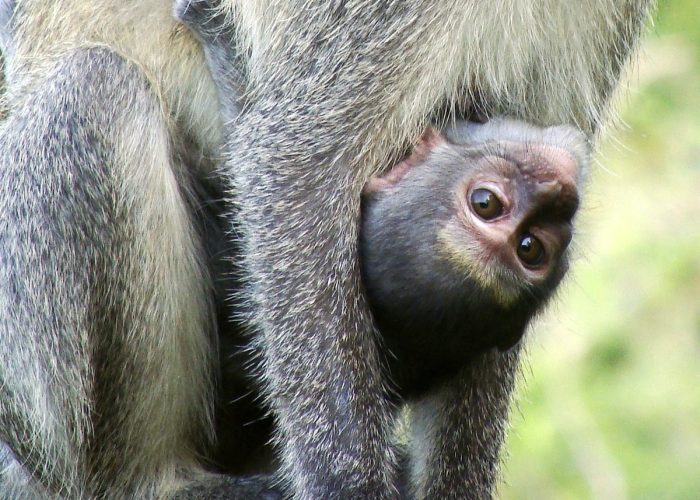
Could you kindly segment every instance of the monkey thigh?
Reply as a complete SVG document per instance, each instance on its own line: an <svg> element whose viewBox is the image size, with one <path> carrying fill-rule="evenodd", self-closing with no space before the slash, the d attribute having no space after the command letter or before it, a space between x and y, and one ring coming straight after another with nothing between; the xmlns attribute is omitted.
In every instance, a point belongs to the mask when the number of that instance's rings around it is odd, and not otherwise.
<svg viewBox="0 0 700 500"><path fill-rule="evenodd" d="M46 78L38 82L2 126L0 137L0 332L0 425L5 461L12 453L37 486L22 485L11 467L0 480L0 498L19 497L33 488L43 495L149 496L169 488L168 483L190 464L206 437L211 401L210 305L207 298L208 279L199 258L202 252L183 197L171 135L159 100L139 71L107 49L83 49L61 58Z"/></svg>

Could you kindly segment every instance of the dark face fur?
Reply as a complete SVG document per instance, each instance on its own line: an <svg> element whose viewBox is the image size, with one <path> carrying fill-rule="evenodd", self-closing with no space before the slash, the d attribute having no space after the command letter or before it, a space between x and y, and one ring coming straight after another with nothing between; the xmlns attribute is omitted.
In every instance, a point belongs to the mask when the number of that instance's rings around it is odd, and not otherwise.
<svg viewBox="0 0 700 500"><path fill-rule="evenodd" d="M519 341L529 321L544 304L563 277L567 267L566 250L572 235L572 220L578 205L578 174L587 149L581 135L567 127L540 129L519 122L496 121L484 124L461 124L441 134L431 129L424 135L413 154L385 175L371 180L365 190L362 236L362 257L365 283L376 320L394 358L389 362L392 376L406 396L419 393L460 368L476 354L492 347L507 349Z"/></svg>

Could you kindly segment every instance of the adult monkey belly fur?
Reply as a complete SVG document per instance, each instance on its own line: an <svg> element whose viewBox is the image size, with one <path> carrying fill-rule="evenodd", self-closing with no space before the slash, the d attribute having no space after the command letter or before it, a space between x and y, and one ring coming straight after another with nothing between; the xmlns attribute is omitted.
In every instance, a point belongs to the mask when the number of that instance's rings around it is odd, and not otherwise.
<svg viewBox="0 0 700 500"><path fill-rule="evenodd" d="M163 497L200 483L233 496L240 483L208 474L202 463L211 429L216 349L210 274L196 223L196 185L212 171L221 135L217 98L199 47L190 33L173 19L169 2L98 0L88 2L19 0L10 20L16 36L7 63L8 116L0 133L0 351L5 361L0 369L1 497ZM388 168L441 110L461 112L477 102L483 115L506 115L542 125L570 123L592 137L604 119L618 76L634 50L651 2L628 0L451 2L447 1L353 2L270 0L248 2L222 1L245 58L247 109L225 147L238 153L224 163L225 184L235 186L246 273L265 393L278 424L277 438L284 482L298 498L354 497L389 498L395 496L395 454L390 446L393 415L371 318L361 286L357 254L360 193L371 176ZM493 491L518 349L502 353L492 350L478 357L433 403L441 412L415 430L426 445L410 466L412 490L417 497L446 498L488 497Z"/></svg>

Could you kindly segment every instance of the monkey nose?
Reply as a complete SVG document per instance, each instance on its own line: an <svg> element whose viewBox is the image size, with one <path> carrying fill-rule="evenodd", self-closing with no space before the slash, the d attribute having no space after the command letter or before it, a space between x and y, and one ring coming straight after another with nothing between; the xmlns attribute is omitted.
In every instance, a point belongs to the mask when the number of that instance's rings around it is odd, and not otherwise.
<svg viewBox="0 0 700 500"><path fill-rule="evenodd" d="M579 205L579 197L575 184L567 182L564 180L556 179L538 182L533 186L531 196L533 212L538 214L545 215L549 218L555 218L566 223L574 217Z"/></svg>

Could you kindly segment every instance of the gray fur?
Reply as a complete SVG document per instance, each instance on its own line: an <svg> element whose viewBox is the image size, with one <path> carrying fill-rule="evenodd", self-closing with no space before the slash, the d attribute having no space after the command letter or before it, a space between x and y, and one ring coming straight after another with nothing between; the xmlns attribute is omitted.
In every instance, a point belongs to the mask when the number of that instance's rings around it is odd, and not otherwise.
<svg viewBox="0 0 700 500"><path fill-rule="evenodd" d="M0 300L2 357L13 360L13 368L1 370L3 394L0 409L3 437L36 479L52 493L74 498L119 492L139 496L159 491L162 473L175 476L177 467L190 468L196 453L210 437L210 391L213 342L204 332L211 331L206 274L199 256L201 251L180 185L186 185L181 160L172 148L160 105L136 69L107 49L86 49L65 56L28 97L25 105L12 111L0 134L3 167L0 171L0 245L2 258Z"/></svg>
<svg viewBox="0 0 700 500"><path fill-rule="evenodd" d="M372 175L392 164L400 148L418 135L438 107L461 108L478 94L480 111L488 115L505 114L540 124L572 123L592 136L602 122L619 73L634 48L650 2L621 0L553 1L440 2L417 0L401 2L266 1L231 8L223 1L215 15L229 15L237 37L229 39L225 29L203 38L210 44L209 57L215 81L223 81L238 57L226 45L246 51L249 108L227 128L228 166L243 228L245 269L253 286L252 295L266 393L279 427L277 442L282 453L283 475L300 498L358 497L387 498L394 496L394 459L389 436L393 411L381 369L381 351L360 283L357 245L360 190ZM445 498L484 497L493 491L518 353L484 354L447 391L453 394L442 400L444 417L425 431L433 445L414 475L417 497ZM182 0L178 2L180 16L192 4L199 9L209 2ZM223 102L238 95L226 96L226 87L220 84Z"/></svg>
<svg viewBox="0 0 700 500"><path fill-rule="evenodd" d="M226 116L228 164L243 226L244 252L254 302L268 398L277 418L284 473L298 497L323 498L337 496L384 498L393 496L393 458L388 437L392 412L381 370L381 355L358 278L357 235L360 191L372 174L391 162L398 148L420 132L437 106L463 104L479 91L486 114L507 114L541 124L574 123L590 134L599 127L611 92L637 38L649 2L588 0L572 6L569 2L380 2L258 1L230 12L238 37L230 41L223 31L210 38L209 57L216 80L232 68L224 49L228 44L247 51L250 108L240 117ZM485 356L452 390L458 395L471 394L479 403L466 409L448 405L439 436L460 436L428 452L429 467L417 467L415 495L422 497L484 496L493 490L517 353ZM182 1L182 6L207 3Z"/></svg>
<svg viewBox="0 0 700 500"><path fill-rule="evenodd" d="M193 481L192 496L207 497L196 485L207 479L199 462L212 430L214 336L209 274L188 201L192 177L210 172L221 130L214 84L207 75L202 54L190 36L167 17L171 6L161 0L19 0L11 25L18 32L8 62L9 117L0 129L0 343L0 423L1 497L164 497ZM223 0L220 9L244 63L246 112L234 119L238 106L223 100L229 123L226 167L239 209L246 265L266 396L278 420L283 477L297 497L391 497L395 495L394 453L390 445L393 414L371 318L361 287L357 249L360 192L369 177L395 162L401 148L415 138L439 107L462 107L478 94L486 113L507 114L540 124L572 123L592 134L602 122L620 72L635 46L650 0L429 1ZM425 466L416 467L417 496L487 496L493 489L518 353L488 354L470 366L447 400L463 402L444 411L454 443L423 454ZM426 442L437 443L430 425L426 425Z"/></svg>

